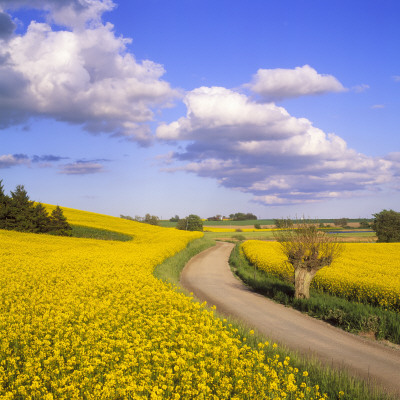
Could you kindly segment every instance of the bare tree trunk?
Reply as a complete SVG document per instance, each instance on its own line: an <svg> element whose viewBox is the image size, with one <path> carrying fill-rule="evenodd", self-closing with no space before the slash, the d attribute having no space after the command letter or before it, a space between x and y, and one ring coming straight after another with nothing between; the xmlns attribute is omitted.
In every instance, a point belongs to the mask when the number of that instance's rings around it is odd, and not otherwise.
<svg viewBox="0 0 400 400"><path fill-rule="evenodd" d="M317 271L313 270L309 267L297 267L295 270L295 298L298 299L303 299L301 298L307 299L310 297L309 293L309 289L311 282L315 275Z"/></svg>

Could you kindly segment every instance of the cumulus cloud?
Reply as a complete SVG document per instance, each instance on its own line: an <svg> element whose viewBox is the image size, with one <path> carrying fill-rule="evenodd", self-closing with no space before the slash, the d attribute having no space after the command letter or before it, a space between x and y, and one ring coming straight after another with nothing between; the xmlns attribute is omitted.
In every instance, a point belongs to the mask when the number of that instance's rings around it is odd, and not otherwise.
<svg viewBox="0 0 400 400"><path fill-rule="evenodd" d="M259 95L264 99L268 101L280 100L286 98L300 97L306 95L316 95L328 92L340 92L346 90L340 82L336 78L331 75L318 74L316 70L308 65L293 69L283 69L279 68L273 69L259 69L250 83L244 86L247 87L255 93Z"/></svg>
<svg viewBox="0 0 400 400"><path fill-rule="evenodd" d="M13 1L12 6L40 6L51 11L52 19L61 22L62 18L66 25L69 18L73 21L78 21L77 14L85 21L98 21L90 26L72 25L72 30L54 30L50 24L32 21L25 34L12 36L0 44L0 128L23 122L32 116L51 118L70 123L82 125L85 130L95 134L104 132L115 136L122 136L146 146L152 137L148 124L153 118L154 109L170 105L177 94L166 81L160 79L165 72L162 66L149 60L137 61L132 53L126 47L131 40L115 36L112 25L108 23L104 24L99 21L101 13L112 8L113 2L104 0L46 1ZM10 1L2 1L0 5L11 6Z"/></svg>
<svg viewBox="0 0 400 400"><path fill-rule="evenodd" d="M12 20L9 14L0 11L0 40L3 39L8 39L13 33L16 27L15 23Z"/></svg>
<svg viewBox="0 0 400 400"><path fill-rule="evenodd" d="M343 139L332 133L326 133L316 127L307 119L293 117L283 108L272 103L260 104L243 94L222 87L202 87L187 93L184 99L187 109L187 115L169 124L161 124L157 130L157 136L160 140L185 143L184 151L174 153L168 157L168 164L173 159L177 164L165 166L164 170L169 171L183 170L204 177L217 179L222 186L253 194L255 202L278 205L315 202L370 190L378 190L381 186L391 182L395 174L395 163L389 159L376 159L359 153L349 148Z"/></svg>

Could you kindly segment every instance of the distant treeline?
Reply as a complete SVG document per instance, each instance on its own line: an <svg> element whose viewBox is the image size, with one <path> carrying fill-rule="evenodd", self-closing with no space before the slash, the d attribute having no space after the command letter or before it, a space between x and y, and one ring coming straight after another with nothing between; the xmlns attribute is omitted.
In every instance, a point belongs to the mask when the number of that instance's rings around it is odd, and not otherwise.
<svg viewBox="0 0 400 400"><path fill-rule="evenodd" d="M28 195L23 185L18 185L13 193L11 190L11 196L4 194L4 188L2 184L3 180L0 180L0 229L13 230L22 232L41 233L45 233L64 236L71 236L71 228L66 219L61 208L58 206L49 214L43 205L30 200Z"/></svg>

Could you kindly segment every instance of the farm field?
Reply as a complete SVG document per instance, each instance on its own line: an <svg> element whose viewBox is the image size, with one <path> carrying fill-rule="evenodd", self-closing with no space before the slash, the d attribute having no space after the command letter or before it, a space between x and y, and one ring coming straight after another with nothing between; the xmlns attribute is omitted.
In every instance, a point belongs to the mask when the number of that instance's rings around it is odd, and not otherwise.
<svg viewBox="0 0 400 400"><path fill-rule="evenodd" d="M324 268L319 271L312 282L311 287L354 301L380 306L388 310L400 311L400 244L396 243L346 243L344 252L340 259L333 263L331 267ZM287 281L291 280L293 276L293 270L290 264L286 263L277 242L263 242L249 240L242 245L243 252L250 262L258 268Z"/></svg>
<svg viewBox="0 0 400 400"><path fill-rule="evenodd" d="M262 226L266 226L273 227L274 223L274 219L260 219L256 220L249 220L235 221L231 220L215 221L204 221L204 227L220 227L235 226L240 227L245 226L254 227L255 224L259 224ZM171 222L167 220L160 220L160 226L167 227L175 227L177 222ZM357 227L362 219L348 219L348 225L350 226ZM329 224L333 226L333 219L318 219L317 222L320 223Z"/></svg>
<svg viewBox="0 0 400 400"><path fill-rule="evenodd" d="M220 240L261 240L274 241L274 229L263 229L259 230L255 229L243 229L238 232L236 230L220 228L212 228L204 227L205 235L210 238ZM352 230L350 231L340 231L333 233L346 242L364 242L369 243L377 241L376 233L368 230Z"/></svg>
<svg viewBox="0 0 400 400"><path fill-rule="evenodd" d="M155 278L152 273L155 267L169 257L184 249L188 243L203 235L156 227L121 219L70 209L62 209L71 224L115 231L133 237L128 241L111 241L0 231L2 245L0 251L0 398L5 399L148 399L208 399L295 398L316 399L323 398L316 387L308 386L307 371L300 372L291 366L288 359L283 360L277 355L266 359L263 349L270 344L260 343L258 350L253 350L238 336L237 331L214 316L213 312Z"/></svg>

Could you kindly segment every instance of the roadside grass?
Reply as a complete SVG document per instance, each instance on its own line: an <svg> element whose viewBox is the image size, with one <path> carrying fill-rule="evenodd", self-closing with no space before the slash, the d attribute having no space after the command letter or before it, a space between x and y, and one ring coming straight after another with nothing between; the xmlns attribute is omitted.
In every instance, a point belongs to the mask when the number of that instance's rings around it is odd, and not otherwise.
<svg viewBox="0 0 400 400"><path fill-rule="evenodd" d="M197 254L206 249L215 245L215 241L212 240L206 237L203 237L190 242L184 250L178 253L174 256L169 258L155 268L153 274L155 277L167 283L171 283L173 285L179 285L180 275L184 267L189 260Z"/></svg>
<svg viewBox="0 0 400 400"><path fill-rule="evenodd" d="M340 370L336 370L330 367L322 365L319 361L314 358L305 356L293 351L289 350L284 346L280 345L275 350L271 340L256 331L253 335L250 331L251 327L233 318L224 316L216 312L216 316L222 320L227 327L237 330L237 333L247 345L254 349L258 349L258 345L267 341L271 344L267 347L264 347L266 358L273 357L278 353L282 360L289 356L291 365L299 370L308 372L307 382L309 386L319 385L321 393L326 393L329 399L344 400L394 400L397 398L389 394L367 382L350 376L345 369ZM175 287L184 293L188 292L179 286L180 275L187 262L195 255L215 244L215 242L206 236L190 243L183 251L168 259L163 263L156 267L154 271L154 276ZM345 392L341 396L339 392Z"/></svg>
<svg viewBox="0 0 400 400"><path fill-rule="evenodd" d="M400 344L400 314L380 307L354 302L315 290L310 289L310 299L294 299L294 286L289 283L268 275L265 271L258 270L249 262L240 249L240 244L237 244L231 254L230 264L235 274L245 283L256 291L282 304L290 306L311 316L322 320L349 332L371 336L379 340L386 340L395 344Z"/></svg>
<svg viewBox="0 0 400 400"><path fill-rule="evenodd" d="M134 238L130 235L124 234L119 232L102 229L85 226L71 224L72 232L72 237L81 238L88 238L100 240L128 241L132 240Z"/></svg>

